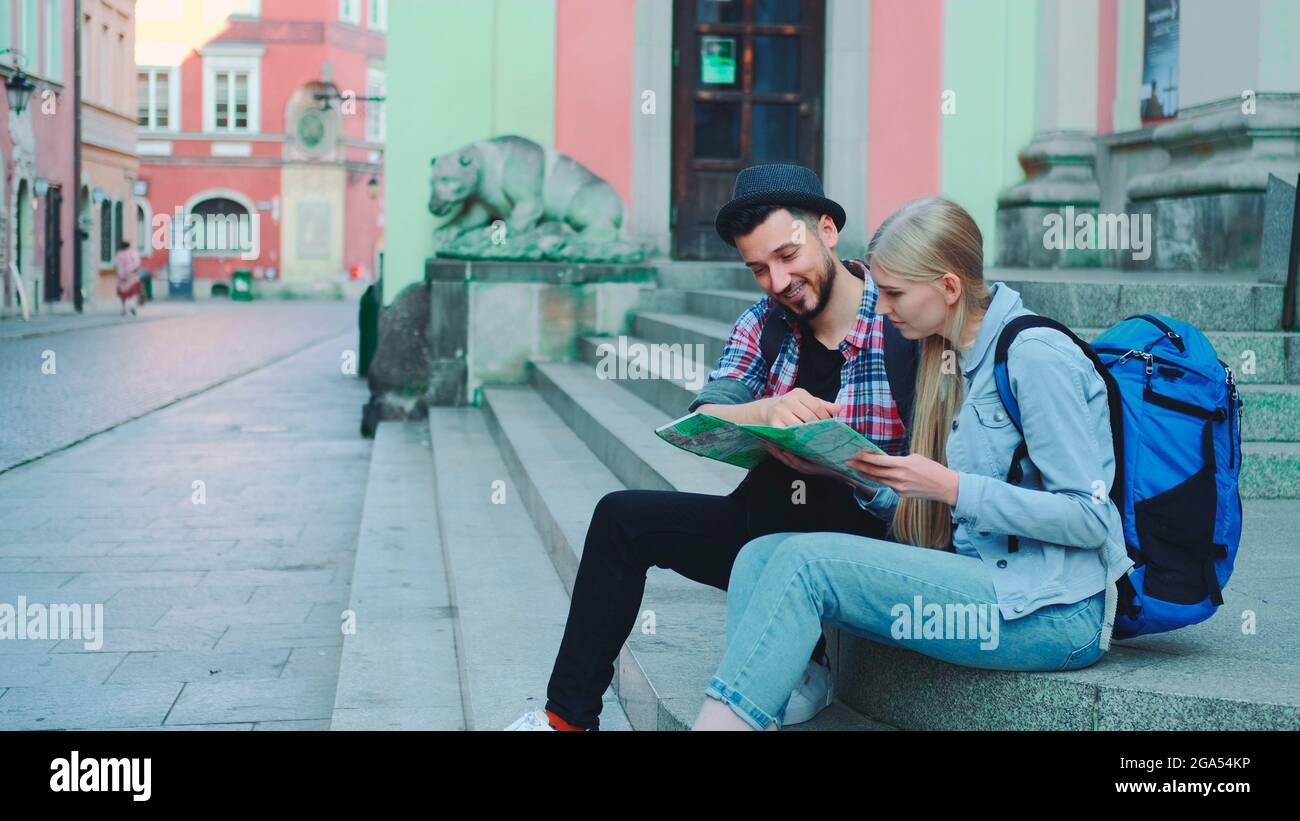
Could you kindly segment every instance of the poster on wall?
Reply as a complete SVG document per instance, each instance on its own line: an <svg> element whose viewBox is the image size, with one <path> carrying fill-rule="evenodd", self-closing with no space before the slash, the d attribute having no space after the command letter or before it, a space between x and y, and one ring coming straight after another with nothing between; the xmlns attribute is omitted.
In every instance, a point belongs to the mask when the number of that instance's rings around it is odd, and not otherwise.
<svg viewBox="0 0 1300 821"><path fill-rule="evenodd" d="M1141 119L1145 123L1172 118L1178 113L1178 86L1179 0L1145 0L1144 28L1143 87L1140 94Z"/></svg>
<svg viewBox="0 0 1300 821"><path fill-rule="evenodd" d="M732 37L706 36L701 38L701 85L730 85L736 83L736 39Z"/></svg>

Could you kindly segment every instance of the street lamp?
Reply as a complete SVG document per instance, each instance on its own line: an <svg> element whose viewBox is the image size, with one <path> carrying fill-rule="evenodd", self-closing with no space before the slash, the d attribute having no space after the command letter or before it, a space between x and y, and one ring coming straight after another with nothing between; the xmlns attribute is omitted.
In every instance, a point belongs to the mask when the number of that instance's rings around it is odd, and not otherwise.
<svg viewBox="0 0 1300 821"><path fill-rule="evenodd" d="M25 110L31 93L35 89L35 85L28 76L22 71L21 67L15 67L15 72L6 80L5 85L9 107L17 114L21 114Z"/></svg>

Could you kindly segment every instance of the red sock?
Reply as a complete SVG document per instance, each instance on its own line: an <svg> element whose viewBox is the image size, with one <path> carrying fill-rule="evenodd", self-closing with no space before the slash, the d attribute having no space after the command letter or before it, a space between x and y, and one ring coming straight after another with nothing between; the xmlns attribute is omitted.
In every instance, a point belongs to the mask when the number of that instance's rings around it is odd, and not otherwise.
<svg viewBox="0 0 1300 821"><path fill-rule="evenodd" d="M585 731L586 728L579 727L571 724L547 708L545 712L548 717L550 725L557 731Z"/></svg>

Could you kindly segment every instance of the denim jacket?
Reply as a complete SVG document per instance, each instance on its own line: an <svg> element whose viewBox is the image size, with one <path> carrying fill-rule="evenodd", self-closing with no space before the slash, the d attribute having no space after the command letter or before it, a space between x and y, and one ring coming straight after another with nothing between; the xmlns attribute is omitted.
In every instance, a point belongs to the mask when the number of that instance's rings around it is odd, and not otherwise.
<svg viewBox="0 0 1300 821"><path fill-rule="evenodd" d="M1126 550L1120 513L1109 496L1115 466L1106 385L1086 356L1061 332L1044 327L1022 330L1008 350L1008 377L1020 409L1028 451L1022 482L1015 486L1005 481L1013 453L1023 438L1001 402L994 379L994 352L999 334L1009 320L1032 312L1023 306L1019 293L998 281L990 288L993 297L972 347L957 354L967 390L946 442L947 467L959 473L958 499L951 513L954 524L953 545L957 552L981 558L990 570L1003 619L1017 619L1047 605L1076 602L1106 590L1101 649L1108 650L1117 600L1115 581L1134 565ZM900 498L895 491L883 486L869 502L858 496L859 505L889 521ZM1008 533L1019 536L1019 551L1008 552Z"/></svg>

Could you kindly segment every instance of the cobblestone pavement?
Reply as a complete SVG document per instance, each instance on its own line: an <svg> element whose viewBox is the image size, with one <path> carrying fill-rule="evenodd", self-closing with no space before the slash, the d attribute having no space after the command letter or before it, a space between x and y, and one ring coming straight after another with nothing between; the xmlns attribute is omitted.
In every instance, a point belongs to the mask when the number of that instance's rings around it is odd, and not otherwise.
<svg viewBox="0 0 1300 821"><path fill-rule="evenodd" d="M328 728L337 678L341 611L346 608L371 447L357 432L366 385L340 368L344 351L356 348L354 305L255 304L233 310L0 343L4 385L18 389L0 410L5 459L67 444L109 426L107 432L0 475L0 604L102 604L102 646L91 650L84 639L0 641L0 729L203 727L217 729ZM57 376L31 375L29 360L47 347L58 352ZM41 447L26 447L23 431L39 431ZM174 401L216 383L209 391Z"/></svg>
<svg viewBox="0 0 1300 821"><path fill-rule="evenodd" d="M6 320L0 338L0 472L274 360L305 345L356 328L356 305L348 301L326 302L258 302L184 311L159 319L91 326L19 338L4 338L21 324ZM66 328L68 318L57 318L55 328ZM355 334L345 347L357 350ZM87 324L100 320L86 317Z"/></svg>

